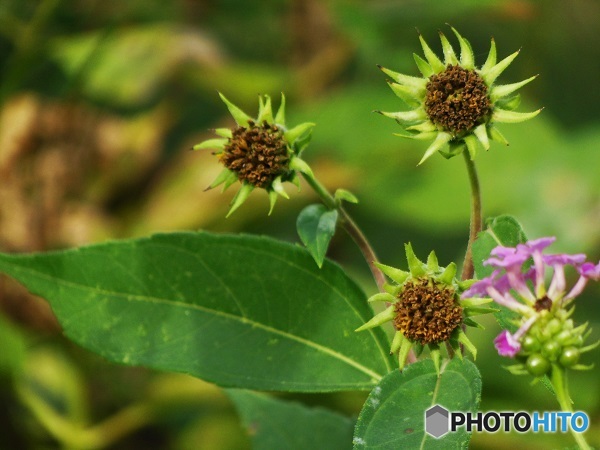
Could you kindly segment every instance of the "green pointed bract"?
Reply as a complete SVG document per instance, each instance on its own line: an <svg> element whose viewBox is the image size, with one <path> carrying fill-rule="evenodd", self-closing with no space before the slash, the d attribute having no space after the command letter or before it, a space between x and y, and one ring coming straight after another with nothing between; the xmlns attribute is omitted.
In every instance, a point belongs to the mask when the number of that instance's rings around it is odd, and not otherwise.
<svg viewBox="0 0 600 450"><path fill-rule="evenodd" d="M247 199L254 188L251 184L243 183L241 187L237 193L232 201L230 209L226 217L228 217L244 203Z"/></svg>
<svg viewBox="0 0 600 450"><path fill-rule="evenodd" d="M215 180L205 189L207 190L212 189L216 187L225 182L232 177L233 177L234 181L237 180L237 176L232 172L227 169L223 169L219 174Z"/></svg>
<svg viewBox="0 0 600 450"><path fill-rule="evenodd" d="M488 134L487 126L485 123L478 126L473 130L474 134L481 144L485 150L488 150L490 146Z"/></svg>
<svg viewBox="0 0 600 450"><path fill-rule="evenodd" d="M468 326L480 329L485 329L485 327L474 320L468 317L465 317L463 320L463 324Z"/></svg>
<svg viewBox="0 0 600 450"><path fill-rule="evenodd" d="M466 312L466 317L471 317L479 315L495 313L499 311L500 310L496 308L484 307L470 307Z"/></svg>
<svg viewBox="0 0 600 450"><path fill-rule="evenodd" d="M281 178L282 177L276 177L271 186L272 190L276 193L287 199L289 199L289 195L285 192Z"/></svg>
<svg viewBox="0 0 600 450"><path fill-rule="evenodd" d="M426 59L429 64L435 73L439 73L443 71L445 67L444 63L438 58L428 45L422 35L419 34L419 39Z"/></svg>
<svg viewBox="0 0 600 450"><path fill-rule="evenodd" d="M437 272L440 269L437 257L434 250L428 255L427 263L427 267L429 271L433 272Z"/></svg>
<svg viewBox="0 0 600 450"><path fill-rule="evenodd" d="M491 41L490 50L488 56L483 66L481 67L480 72L487 72L496 64L497 58L497 53L495 41L492 37Z"/></svg>
<svg viewBox="0 0 600 450"><path fill-rule="evenodd" d="M316 124L307 122L308 123L303 123L291 129L284 132L284 135L287 141L291 143L302 137L306 134L310 133L315 125Z"/></svg>
<svg viewBox="0 0 600 450"><path fill-rule="evenodd" d="M382 264L378 262L373 263L386 275L391 279L397 283L401 284L405 282L411 274L411 273L389 266Z"/></svg>
<svg viewBox="0 0 600 450"><path fill-rule="evenodd" d="M306 174L307 176L314 177L312 170L308 164L304 161L301 159L297 157L293 157L290 161L289 166L291 169L302 173Z"/></svg>
<svg viewBox="0 0 600 450"><path fill-rule="evenodd" d="M394 306L392 305L382 312L373 317L373 318L363 325L355 330L357 332L376 327L381 325L393 319L395 316Z"/></svg>
<svg viewBox="0 0 600 450"><path fill-rule="evenodd" d="M518 50L493 66L487 70L482 70L481 75L484 80L488 86L491 86L500 75L512 62L516 58L520 52L520 50Z"/></svg>
<svg viewBox="0 0 600 450"><path fill-rule="evenodd" d="M247 127L252 118L239 108L228 100L221 92L219 95L224 103L225 103L230 113L238 125L243 127Z"/></svg>
<svg viewBox="0 0 600 450"><path fill-rule="evenodd" d="M532 112L519 112L504 110L496 107L492 115L492 121L500 123L517 123L525 121L535 117L542 111L542 108Z"/></svg>
<svg viewBox="0 0 600 450"><path fill-rule="evenodd" d="M482 297L470 297L468 298L464 298L459 301L460 305L464 307L465 308L474 307L484 305L493 302L493 299L486 297L480 298Z"/></svg>
<svg viewBox="0 0 600 450"><path fill-rule="evenodd" d="M408 131L416 131L422 133L430 133L435 132L437 135L437 127L432 123L428 121L419 124L410 126L405 128Z"/></svg>
<svg viewBox="0 0 600 450"><path fill-rule="evenodd" d="M430 157L446 145L452 138L452 134L444 132L439 132L436 137L434 141L425 152L423 156L418 165L420 165L424 162Z"/></svg>
<svg viewBox="0 0 600 450"><path fill-rule="evenodd" d="M285 121L285 96L282 92L281 95L281 101L280 106L274 120L276 124L280 125L284 127L286 126Z"/></svg>
<svg viewBox="0 0 600 450"><path fill-rule="evenodd" d="M193 150L198 150L210 148L217 148L221 149L227 144L228 140L229 139L221 138L217 138L213 139L209 139L193 146Z"/></svg>
<svg viewBox="0 0 600 450"><path fill-rule="evenodd" d="M269 210L268 214L269 216L271 215L277 200L278 196L277 192L273 191L275 190L270 190L269 192L268 190L269 202Z"/></svg>
<svg viewBox="0 0 600 450"><path fill-rule="evenodd" d="M400 84L417 89L420 89L424 91L427 83L426 79L410 76L398 73L390 70L379 65L380 70L381 70L387 75L391 77L393 81Z"/></svg>
<svg viewBox="0 0 600 450"><path fill-rule="evenodd" d="M458 335L458 342L464 345L465 348L472 354L474 359L476 359L477 353L477 349L467 336L462 330L459 330Z"/></svg>
<svg viewBox="0 0 600 450"><path fill-rule="evenodd" d="M390 284L391 283L386 283L383 285L383 289L388 293L395 297L396 296L401 292L402 288L402 286Z"/></svg>
<svg viewBox="0 0 600 450"><path fill-rule="evenodd" d="M418 259L414 252L410 243L406 243L405 248L406 256L411 275L416 278L426 275L426 269L424 263Z"/></svg>
<svg viewBox="0 0 600 450"><path fill-rule="evenodd" d="M429 140L433 139L437 136L438 132L425 132L421 133L412 134L400 133L394 133L395 136L401 137L409 139L420 140Z"/></svg>
<svg viewBox="0 0 600 450"><path fill-rule="evenodd" d="M232 137L232 133L231 129L227 128L218 128L214 130L216 135L226 138L230 138Z"/></svg>
<svg viewBox="0 0 600 450"><path fill-rule="evenodd" d="M388 84L397 97L401 98L408 106L415 107L420 105L419 97L423 94L415 88L400 84L389 81Z"/></svg>
<svg viewBox="0 0 600 450"><path fill-rule="evenodd" d="M228 173L229 172L227 177L224 181L223 183L222 192L224 192L232 185L238 181L238 178L236 174L226 169Z"/></svg>
<svg viewBox="0 0 600 450"><path fill-rule="evenodd" d="M473 160L476 158L479 148L479 142L477 138L473 135L467 135L463 139L467 147L468 152L471 160Z"/></svg>
<svg viewBox="0 0 600 450"><path fill-rule="evenodd" d="M475 66L474 60L474 56L471 45L468 40L462 37L454 27L450 27L458 39L461 51L460 60L460 65L466 69L472 70Z"/></svg>
<svg viewBox="0 0 600 450"><path fill-rule="evenodd" d="M451 262L444 270L440 276L439 275L439 280L448 285L452 284L457 272L457 267L455 263Z"/></svg>
<svg viewBox="0 0 600 450"><path fill-rule="evenodd" d="M413 57L416 64L423 77L428 78L434 74L435 73L430 64L418 55L415 53L413 53Z"/></svg>
<svg viewBox="0 0 600 450"><path fill-rule="evenodd" d="M439 33L443 51L444 57L444 62L446 66L450 64L454 65L458 64L458 60L456 55L452 46L444 34L440 31Z"/></svg>
<svg viewBox="0 0 600 450"><path fill-rule="evenodd" d="M490 138L494 141L498 142L507 146L510 145L508 141L504 136L496 127L492 126L491 125L488 129L488 134Z"/></svg>
<svg viewBox="0 0 600 450"><path fill-rule="evenodd" d="M390 349L390 353L392 354L398 351L400 348L404 340L406 340L402 333L400 331L396 331L394 334L391 345Z"/></svg>
<svg viewBox="0 0 600 450"><path fill-rule="evenodd" d="M394 302L398 299L392 295L388 293L377 293L370 297L368 300L369 303L380 302L387 302L392 303Z"/></svg>
<svg viewBox="0 0 600 450"><path fill-rule="evenodd" d="M390 118L394 119L401 123L410 123L421 120L425 120L427 117L425 110L420 107L411 111L393 112L389 112L377 111L378 113Z"/></svg>
<svg viewBox="0 0 600 450"><path fill-rule="evenodd" d="M399 351L398 359L399 363L399 366L400 370L403 370L406 364L406 361L412 345L411 341L405 338L402 342Z"/></svg>
<svg viewBox="0 0 600 450"><path fill-rule="evenodd" d="M520 82L510 84L502 85L497 85L492 88L490 94L490 98L493 102L509 95L532 81L537 78L538 74Z"/></svg>
<svg viewBox="0 0 600 450"><path fill-rule="evenodd" d="M270 96L266 95L264 97L264 101L260 99L262 98L259 94L259 111L257 119L257 124L261 124L265 121L268 123L272 123L273 121L272 105Z"/></svg>

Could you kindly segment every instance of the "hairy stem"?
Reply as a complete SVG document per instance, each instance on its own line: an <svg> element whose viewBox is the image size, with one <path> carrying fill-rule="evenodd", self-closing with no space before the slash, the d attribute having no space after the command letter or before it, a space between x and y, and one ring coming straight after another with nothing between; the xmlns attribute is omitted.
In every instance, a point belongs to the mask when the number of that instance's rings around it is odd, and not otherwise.
<svg viewBox="0 0 600 450"><path fill-rule="evenodd" d="M568 391L566 372L563 368L553 365L551 373L551 381L556 394L557 399L562 410L568 412L573 412L572 403ZM578 433L569 427L572 435L579 446L581 450L591 450L591 448L586 441L582 433Z"/></svg>
<svg viewBox="0 0 600 450"><path fill-rule="evenodd" d="M471 190L471 207L470 226L469 239L461 276L462 280L472 279L474 275L474 267L472 253L472 246L478 234L482 229L481 194L479 181L474 162L470 158L468 152L464 151L463 154L467 168Z"/></svg>

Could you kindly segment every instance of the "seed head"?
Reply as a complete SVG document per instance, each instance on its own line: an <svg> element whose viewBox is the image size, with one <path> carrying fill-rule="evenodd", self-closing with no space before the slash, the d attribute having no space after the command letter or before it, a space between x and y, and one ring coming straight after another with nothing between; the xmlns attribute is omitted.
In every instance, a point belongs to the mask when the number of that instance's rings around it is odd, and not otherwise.
<svg viewBox="0 0 600 450"><path fill-rule="evenodd" d="M269 187L278 176L285 176L289 171L290 156L288 155L287 144L280 128L265 121L258 127L253 121L249 121L248 127L238 126L233 132L220 157L221 162L230 170L236 173L240 181L246 181L255 187L264 188Z"/></svg>
<svg viewBox="0 0 600 450"><path fill-rule="evenodd" d="M478 69L475 65L474 55L470 43L452 28L460 47L459 57L446 37L441 31L440 36L444 56L441 60L431 49L422 36L419 37L425 58L415 54L414 58L422 77L409 76L381 67L382 71L391 78L389 84L394 93L411 109L407 111L389 112L378 112L397 121L404 130L398 136L415 139L432 141L422 157L420 164L437 152L448 158L455 156L466 150L471 159L475 158L481 147L488 151L491 140L509 144L494 124L521 122L535 117L541 110L526 113L513 111L519 104L519 96L514 92L537 77L531 77L520 82L498 86L495 81L517 56L518 51L498 62L494 39L485 63Z"/></svg>
<svg viewBox="0 0 600 450"><path fill-rule="evenodd" d="M241 187L232 201L228 216L244 203L254 188L264 189L268 192L270 203L270 214L279 195L285 198L289 198L282 185L286 180L299 186L297 171L312 176L311 168L299 157L310 141L313 123L303 123L288 130L285 121L285 98L282 93L282 101L276 115L273 114L270 96L259 96L259 110L257 119L252 118L221 94L221 98L227 106L237 125L233 130L228 128L219 128L214 131L220 138L206 140L194 146L194 150L214 148L225 168L206 190L223 185L223 191L237 181L241 182Z"/></svg>
<svg viewBox="0 0 600 450"><path fill-rule="evenodd" d="M440 366L440 344L445 343L452 348L455 354L462 358L461 343L475 358L477 350L463 330L461 325L479 326L471 317L475 315L488 313L496 310L483 306L493 300L485 298L460 299L460 294L472 284L473 280L459 281L455 278L457 269L455 264L451 263L446 267L439 266L435 252L431 252L425 264L419 260L414 253L411 244L406 244L406 255L409 271L405 271L381 264L376 265L396 284L385 284L386 292L370 297L369 302L381 301L390 304L387 308L358 329L360 331L378 326L391 320L396 330L391 346L391 353L398 352L399 366L401 370L404 366L409 352L414 344L420 352L425 345L429 348L430 354L438 371Z"/></svg>
<svg viewBox="0 0 600 450"><path fill-rule="evenodd" d="M393 322L396 329L402 332L405 337L423 345L448 341L456 328L462 323L463 315L463 309L456 301L454 288L434 282L430 279L425 278L420 280L413 280L406 282L398 297L399 299L394 308L396 315Z"/></svg>
<svg viewBox="0 0 600 450"><path fill-rule="evenodd" d="M488 88L479 74L473 70L466 70L457 64L448 66L443 72L431 76L426 86L426 92L425 109L430 120L437 125L456 136L472 130L476 125L483 123L489 114L491 104L488 94Z"/></svg>

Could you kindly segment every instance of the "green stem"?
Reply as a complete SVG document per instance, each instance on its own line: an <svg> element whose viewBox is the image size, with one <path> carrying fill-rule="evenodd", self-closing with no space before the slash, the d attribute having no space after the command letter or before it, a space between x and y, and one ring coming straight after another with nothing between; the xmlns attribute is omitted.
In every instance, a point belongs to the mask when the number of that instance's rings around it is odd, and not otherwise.
<svg viewBox="0 0 600 450"><path fill-rule="evenodd" d="M553 365L551 373L551 381L556 394L557 399L562 410L569 412L573 412L572 403L568 390L566 371L562 368L556 365ZM591 447L587 443L582 433L577 433L571 427L571 433L581 450L591 450Z"/></svg>
<svg viewBox="0 0 600 450"><path fill-rule="evenodd" d="M471 190L471 207L470 226L469 239L461 276L462 280L472 279L474 275L474 267L472 253L472 246L478 234L482 229L481 191L478 177L474 162L470 158L468 152L464 151L463 154L467 168Z"/></svg>
<svg viewBox="0 0 600 450"><path fill-rule="evenodd" d="M372 247L365 236L357 225L345 210L334 198L322 184L312 176L303 174L303 176L307 182L319 196L323 202L328 208L337 210L340 217L340 224L354 241L361 251L371 271L379 290L384 293L385 276L383 272L374 264L379 261Z"/></svg>

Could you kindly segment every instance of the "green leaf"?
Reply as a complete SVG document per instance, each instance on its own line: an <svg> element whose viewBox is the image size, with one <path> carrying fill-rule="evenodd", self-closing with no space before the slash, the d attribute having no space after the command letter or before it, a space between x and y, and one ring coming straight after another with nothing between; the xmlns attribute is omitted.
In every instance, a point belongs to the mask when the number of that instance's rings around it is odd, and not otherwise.
<svg viewBox="0 0 600 450"><path fill-rule="evenodd" d="M329 244L335 232L338 215L337 210L330 210L321 204L314 204L308 206L302 210L297 219L297 230L301 240L304 243L319 267L323 265Z"/></svg>
<svg viewBox="0 0 600 450"><path fill-rule="evenodd" d="M470 437L463 427L456 432L450 432L437 440L424 432L424 419L425 411L434 405L438 404L450 411L466 411L477 412L481 395L481 377L475 365L468 360L460 361L457 357L441 367L440 376L436 374L433 360L423 360L410 365L403 371L395 371L387 375L370 394L359 416L353 441L355 450L370 449L384 450L411 449L436 449L467 448Z"/></svg>
<svg viewBox="0 0 600 450"><path fill-rule="evenodd" d="M496 217L488 219L486 230L480 232L473 246L473 258L475 273L478 279L482 279L490 275L495 270L491 267L482 265L484 261L489 258L491 250L499 245L513 247L528 240L519 222L513 216L507 215L501 215Z"/></svg>
<svg viewBox="0 0 600 450"><path fill-rule="evenodd" d="M389 342L381 329L355 334L353 330L371 318L373 313L362 290L336 265L327 261L319 271L307 251L299 247L262 237L219 235L190 232L154 235L148 238L112 242L65 251L26 255L0 254L0 270L17 279L33 293L44 297L49 301L67 336L77 343L115 362L164 370L187 373L223 386L268 390L315 392L372 388L394 365L388 354Z"/></svg>
<svg viewBox="0 0 600 450"><path fill-rule="evenodd" d="M480 279L490 276L495 268L489 266L484 266L483 262L489 258L491 250L499 245L513 247L528 240L519 222L513 217L509 215L502 215L494 218L488 219L486 230L479 233L478 237L473 246L473 259L476 277ZM514 332L516 328L512 320L519 316L516 313L501 305L495 305L500 309L495 315L499 323L503 328Z"/></svg>
<svg viewBox="0 0 600 450"><path fill-rule="evenodd" d="M316 449L339 450L351 448L352 434L354 425L353 421L339 414L320 408L310 408L298 403L275 398L254 392L229 388L226 392L235 404L244 425L252 439L253 449L258 450L297 450Z"/></svg>

